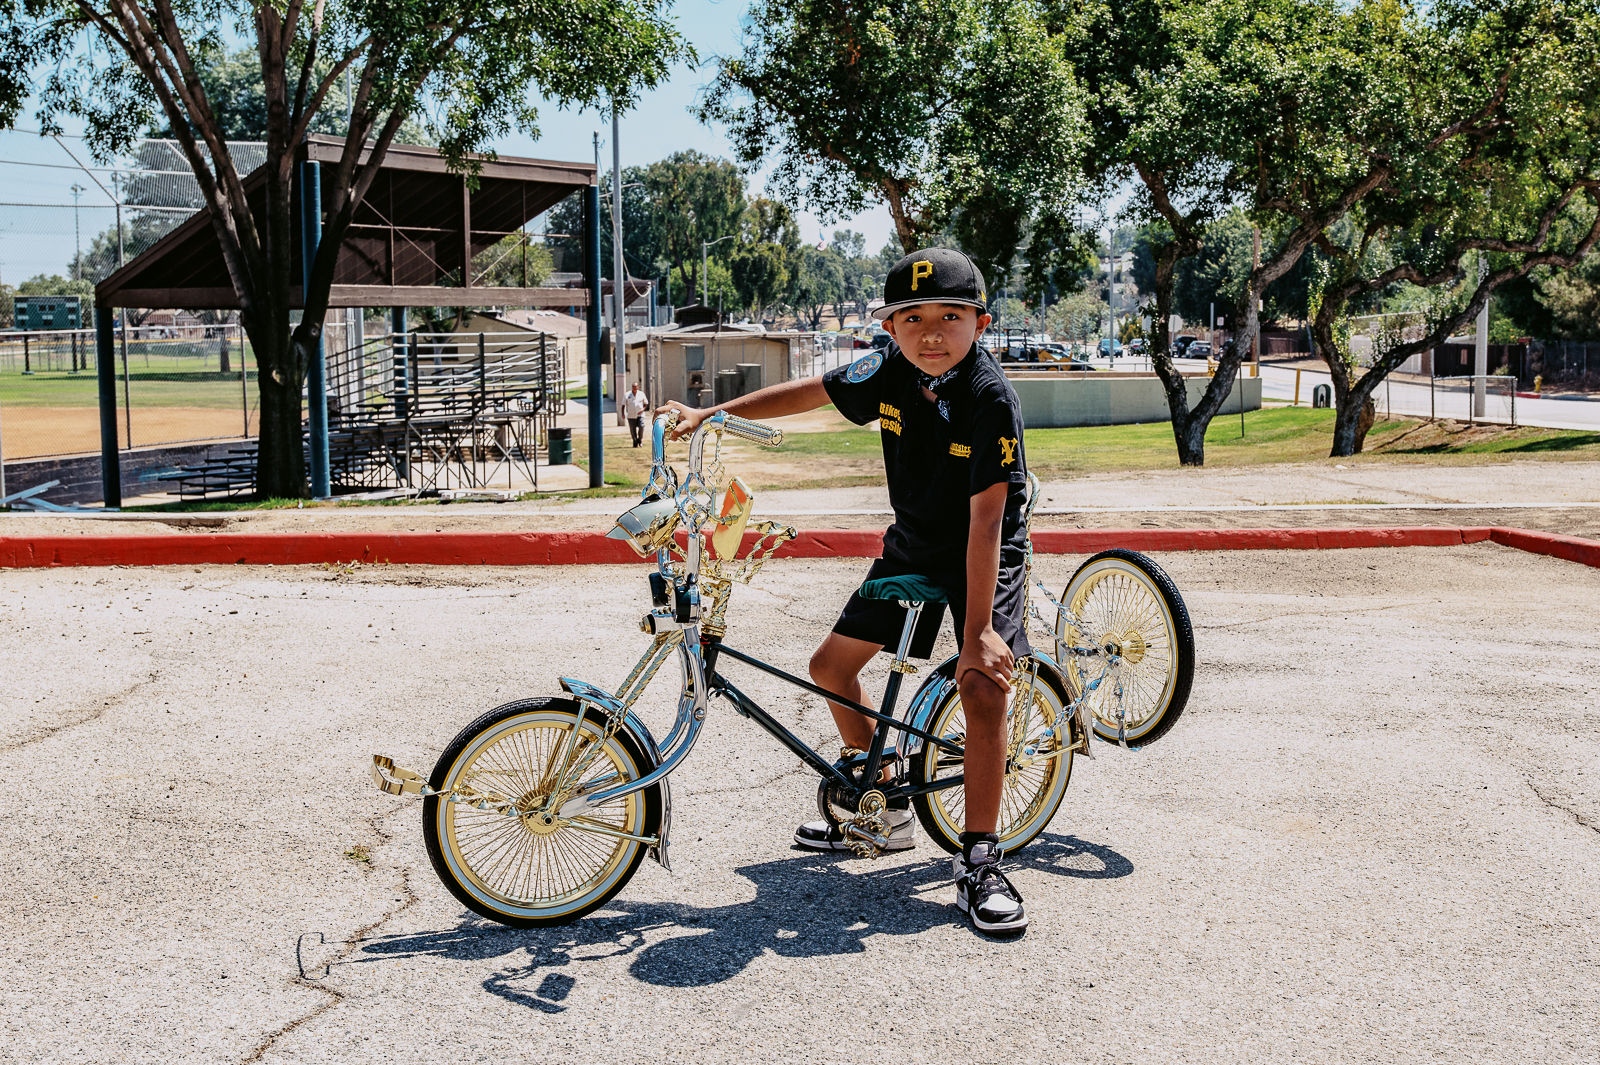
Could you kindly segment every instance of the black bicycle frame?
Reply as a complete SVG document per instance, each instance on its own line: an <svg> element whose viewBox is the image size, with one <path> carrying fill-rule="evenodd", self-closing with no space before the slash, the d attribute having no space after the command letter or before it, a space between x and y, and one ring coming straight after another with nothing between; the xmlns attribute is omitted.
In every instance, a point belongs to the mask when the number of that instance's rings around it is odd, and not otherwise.
<svg viewBox="0 0 1600 1065"><path fill-rule="evenodd" d="M737 712L755 722L821 776L832 780L854 794L878 779L889 732L896 731L920 738L954 755L963 755L964 748L893 716L903 673L892 671L885 686L882 710L875 710L789 673L716 640L709 640L704 647L711 695L721 694L732 704ZM873 740L858 784L813 749L717 671L717 659L724 654L790 684L860 713L875 722ZM882 788L886 797L919 795L963 785L964 773L916 787L900 786Z"/></svg>

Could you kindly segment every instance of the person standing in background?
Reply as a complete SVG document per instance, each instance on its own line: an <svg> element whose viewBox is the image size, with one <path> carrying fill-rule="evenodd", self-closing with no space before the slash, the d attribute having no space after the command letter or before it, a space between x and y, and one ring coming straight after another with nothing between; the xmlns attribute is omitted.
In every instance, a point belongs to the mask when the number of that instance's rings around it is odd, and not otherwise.
<svg viewBox="0 0 1600 1065"><path fill-rule="evenodd" d="M623 407L632 436L632 444L634 448L642 447L643 433L643 416L649 408L649 401L640 388L638 382L634 382L630 391L624 396Z"/></svg>

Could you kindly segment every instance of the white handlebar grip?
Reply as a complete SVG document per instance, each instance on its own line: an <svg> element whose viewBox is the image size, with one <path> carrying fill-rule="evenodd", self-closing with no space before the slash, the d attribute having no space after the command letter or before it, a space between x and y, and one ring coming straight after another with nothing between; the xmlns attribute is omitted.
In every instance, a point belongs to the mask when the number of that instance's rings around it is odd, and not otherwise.
<svg viewBox="0 0 1600 1065"><path fill-rule="evenodd" d="M783 438L783 430L726 414L724 414L723 430L730 434L765 446L774 447L781 445Z"/></svg>

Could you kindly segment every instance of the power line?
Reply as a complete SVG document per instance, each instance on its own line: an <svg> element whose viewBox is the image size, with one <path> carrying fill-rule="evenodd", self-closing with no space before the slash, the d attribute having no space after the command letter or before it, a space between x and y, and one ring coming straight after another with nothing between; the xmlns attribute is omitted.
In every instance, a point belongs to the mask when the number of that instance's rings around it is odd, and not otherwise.
<svg viewBox="0 0 1600 1065"><path fill-rule="evenodd" d="M91 167L62 164L57 164L7 159L0 159L0 165L10 165L104 173L126 173L193 177L193 171L156 170L130 167L124 168Z"/></svg>

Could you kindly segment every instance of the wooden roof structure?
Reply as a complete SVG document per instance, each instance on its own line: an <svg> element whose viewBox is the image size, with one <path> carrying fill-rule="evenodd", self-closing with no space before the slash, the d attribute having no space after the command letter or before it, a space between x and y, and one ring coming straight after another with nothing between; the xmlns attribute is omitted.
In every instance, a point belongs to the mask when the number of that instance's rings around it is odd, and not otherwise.
<svg viewBox="0 0 1600 1065"><path fill-rule="evenodd" d="M331 307L484 306L568 308L589 305L589 292L579 287L487 287L473 284L474 259L568 196L597 180L594 164L503 157L483 161L475 191L463 175L451 173L435 148L394 144L340 246L330 298ZM96 303L108 307L237 309L238 305L206 207L96 285ZM340 138L313 136L299 148L299 158L336 165L344 147ZM265 172L261 166L243 180L254 207L264 202ZM299 226L293 226L293 278L302 276ZM291 306L303 307L300 285L291 289ZM299 217L299 188L295 188L293 210Z"/></svg>

